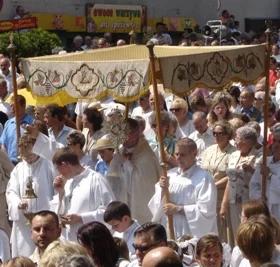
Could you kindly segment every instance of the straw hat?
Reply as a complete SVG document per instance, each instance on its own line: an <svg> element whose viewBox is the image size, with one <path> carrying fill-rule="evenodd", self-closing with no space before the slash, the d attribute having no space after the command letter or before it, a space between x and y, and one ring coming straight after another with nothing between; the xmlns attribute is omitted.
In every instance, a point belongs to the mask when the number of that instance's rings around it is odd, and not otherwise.
<svg viewBox="0 0 280 267"><path fill-rule="evenodd" d="M94 144L92 148L96 150L111 149L109 148L113 149L115 148L113 143L109 140L111 139L105 138L100 138L102 139L98 139L96 143Z"/></svg>

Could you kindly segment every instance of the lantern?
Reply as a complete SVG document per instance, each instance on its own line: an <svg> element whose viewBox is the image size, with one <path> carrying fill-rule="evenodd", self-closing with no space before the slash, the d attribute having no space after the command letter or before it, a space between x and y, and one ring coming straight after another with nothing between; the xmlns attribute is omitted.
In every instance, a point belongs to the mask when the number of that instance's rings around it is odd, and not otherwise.
<svg viewBox="0 0 280 267"><path fill-rule="evenodd" d="M37 198L38 198L33 188L32 178L33 177L29 176L27 182L24 197L23 195L22 199L27 205L23 212L25 217L26 217L29 222L31 221L33 217L35 212L37 212Z"/></svg>

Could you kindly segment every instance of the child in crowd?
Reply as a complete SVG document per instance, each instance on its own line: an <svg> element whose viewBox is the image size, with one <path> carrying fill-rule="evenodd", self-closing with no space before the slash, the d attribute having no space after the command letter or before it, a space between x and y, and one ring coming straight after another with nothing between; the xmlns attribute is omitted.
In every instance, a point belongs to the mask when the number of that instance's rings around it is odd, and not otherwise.
<svg viewBox="0 0 280 267"><path fill-rule="evenodd" d="M140 226L138 222L136 220L132 219L130 210L127 204L124 203L119 201L112 201L107 207L104 214L104 221L110 225L112 226L112 228L115 232L114 231L114 236L122 238L127 244L129 250L130 258L131 260L134 253L135 255L135 251L133 247L134 233L139 226Z"/></svg>

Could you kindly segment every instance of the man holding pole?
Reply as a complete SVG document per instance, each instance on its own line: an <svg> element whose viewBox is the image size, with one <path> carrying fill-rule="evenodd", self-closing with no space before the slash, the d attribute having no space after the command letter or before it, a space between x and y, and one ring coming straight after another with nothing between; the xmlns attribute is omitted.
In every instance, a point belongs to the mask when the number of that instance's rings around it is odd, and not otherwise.
<svg viewBox="0 0 280 267"><path fill-rule="evenodd" d="M161 175L159 183L156 184L155 189L155 193L149 203L149 207L153 215L153 221L159 222L166 225L166 215L173 215L175 236L177 238L185 234L189 234L198 238L210 232L217 233L216 212L216 202L217 194L215 185L212 177L205 171L196 165L197 146L193 140L188 138L184 138L177 141L175 149L175 157L179 167L173 169L168 172L168 177L162 176ZM169 188L170 198L170 203L163 203L162 198L162 190Z"/></svg>

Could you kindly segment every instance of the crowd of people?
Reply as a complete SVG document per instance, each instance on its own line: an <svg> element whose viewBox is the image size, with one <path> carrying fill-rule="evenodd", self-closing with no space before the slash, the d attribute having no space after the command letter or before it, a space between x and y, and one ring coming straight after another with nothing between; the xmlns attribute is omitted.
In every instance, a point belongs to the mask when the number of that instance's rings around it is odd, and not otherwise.
<svg viewBox="0 0 280 267"><path fill-rule="evenodd" d="M267 165L263 165L264 114L265 78L261 76L257 84L247 85L236 83L222 91L212 91L208 88L196 88L188 97L182 98L160 90L158 98L160 109L160 124L156 122L155 99L152 89L148 91L136 102L126 106L111 99L100 102L90 99L80 99L75 105L75 117L69 115L69 106L62 107L55 104L33 107L28 106L24 97L20 95L9 103L5 101L12 91L12 77L9 58L0 54L0 180L0 259L4 266L53 266L142 267L183 266L219 267L223 266L244 267L276 266L280 265L280 113L280 66L277 62L278 46L276 41L273 46L269 79L270 93L268 106ZM110 47L112 35L107 34L103 37L95 40L97 47L93 47L92 38L74 37L73 51ZM157 31L151 38L156 45L172 44L172 40L163 23L157 23ZM242 37L233 16L223 11L221 20L226 29L231 29L231 38ZM194 34L191 33L182 40L181 45L200 45ZM162 134L166 162L161 162L160 149L157 136L158 131ZM15 104L19 118L21 136L17 143L16 134ZM167 218L172 218L175 237L172 241L167 238L170 228ZM262 176L266 177L266 200L262 199ZM23 74L17 74L19 88L24 79ZM165 201L164 192L169 192L169 202ZM167 168L167 176L162 170Z"/></svg>

